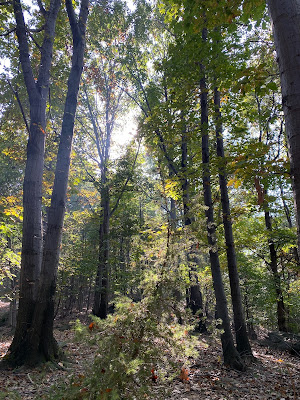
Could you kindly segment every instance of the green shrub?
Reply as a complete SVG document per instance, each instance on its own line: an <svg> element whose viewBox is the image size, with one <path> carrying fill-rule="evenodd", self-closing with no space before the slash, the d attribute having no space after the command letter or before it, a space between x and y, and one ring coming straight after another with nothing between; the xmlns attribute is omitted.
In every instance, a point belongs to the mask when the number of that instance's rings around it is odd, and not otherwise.
<svg viewBox="0 0 300 400"><path fill-rule="evenodd" d="M89 329L76 322L75 329L78 338L89 341L90 345L96 348L94 363L85 376L78 377L74 376L70 386L61 397L53 397L66 400L85 399L149 399L166 398L168 390L168 382L180 375L181 368L188 366L190 358L195 355L195 338L190 337L191 326L179 325L174 314L175 301L172 297L172 274L166 274L150 284L148 275L148 283L144 289L145 297L139 303L133 303L131 299L121 296L116 303L116 313L103 320L94 317Z"/></svg>

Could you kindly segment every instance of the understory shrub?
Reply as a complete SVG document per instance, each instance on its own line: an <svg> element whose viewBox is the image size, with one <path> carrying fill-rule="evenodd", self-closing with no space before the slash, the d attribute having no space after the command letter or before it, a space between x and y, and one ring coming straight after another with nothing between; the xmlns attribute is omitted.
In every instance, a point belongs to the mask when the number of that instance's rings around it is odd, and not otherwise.
<svg viewBox="0 0 300 400"><path fill-rule="evenodd" d="M196 355L196 338L190 335L192 326L177 323L177 319L179 306L172 296L173 290L172 272L152 279L147 279L147 284L143 289L144 297L141 301L135 303L127 297L119 297L116 302L116 312L103 321L93 316L93 321L88 328L77 321L74 326L77 339L88 341L95 354L93 365L89 368L84 376L73 376L70 384L58 398L56 394L52 399L74 400L79 399L124 399L133 400L167 398L169 387L168 383L181 374L183 369L187 368L192 357ZM183 373L184 379L188 379L187 375Z"/></svg>

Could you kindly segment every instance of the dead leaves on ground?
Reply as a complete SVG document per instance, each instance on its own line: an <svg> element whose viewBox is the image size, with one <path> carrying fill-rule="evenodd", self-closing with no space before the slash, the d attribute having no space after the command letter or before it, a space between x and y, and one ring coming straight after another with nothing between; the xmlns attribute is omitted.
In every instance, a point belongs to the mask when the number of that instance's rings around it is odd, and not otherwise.
<svg viewBox="0 0 300 400"><path fill-rule="evenodd" d="M206 347L199 342L199 357L189 369L183 366L178 371L178 378L173 383L169 400L219 400L223 399L264 400L295 400L300 398L300 360L296 357L260 346L255 341L253 345L256 362L250 365L245 373L242 373L228 369L222 365L221 348L212 342ZM76 374L79 380L83 378L86 372L85 363L91 364L93 360L93 351L83 343L78 344L74 340L74 335L71 330L56 331L55 335L58 341L66 343L67 352L74 358L74 363L61 370L45 366L34 370L0 371L0 398L11 400L16 399L28 400L41 399L61 380L70 381L71 374ZM159 375L153 366L151 371L149 384L153 384L153 395L152 400L161 400L155 393ZM0 349L4 352L9 346L10 341L6 334L5 340L0 345ZM112 388L107 388L107 392Z"/></svg>

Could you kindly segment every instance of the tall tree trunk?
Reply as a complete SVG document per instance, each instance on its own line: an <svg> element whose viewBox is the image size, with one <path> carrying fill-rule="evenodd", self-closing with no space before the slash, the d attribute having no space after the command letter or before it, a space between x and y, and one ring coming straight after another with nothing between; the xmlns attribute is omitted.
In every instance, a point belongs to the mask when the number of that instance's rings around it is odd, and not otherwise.
<svg viewBox="0 0 300 400"><path fill-rule="evenodd" d="M85 34L89 0L82 0L78 22L72 4L71 0L66 0L66 6L73 37L73 48L72 65L68 81L68 88L65 106L55 174L54 184L51 199L51 205L48 212L47 230L45 240L39 285L37 295L32 305L32 318L26 327L22 329L23 336L16 335L10 349L10 358L15 365L25 364L34 365L41 362L58 358L58 347L53 335L54 301L56 286L56 280L63 223L68 179L73 131L80 80L82 71L85 45Z"/></svg>
<svg viewBox="0 0 300 400"><path fill-rule="evenodd" d="M103 319L107 318L108 310L109 288L109 242L110 220L111 213L110 208L110 198L108 176L108 165L112 130L114 122L114 117L110 120L109 114L110 110L110 91L109 93L106 105L106 126L105 130L106 138L102 138L104 146L101 152L98 144L98 150L101 161L101 210L99 236L99 260L96 278L93 309L93 314ZM99 136L97 134L97 140L99 140ZM98 132L96 129L95 134Z"/></svg>
<svg viewBox="0 0 300 400"><path fill-rule="evenodd" d="M291 173L293 185L294 199L296 214L298 237L298 252L300 256L300 152L300 77L299 73L300 67L300 0L267 0L268 5L273 23L274 38L280 73L282 96L282 101L284 113L291 168Z"/></svg>
<svg viewBox="0 0 300 400"><path fill-rule="evenodd" d="M220 109L220 93L216 87L214 90L214 100L216 116L216 130L217 152L218 159L219 181L221 196L222 211L226 248L227 260L229 277L234 319L235 333L237 348L238 352L242 355L253 355L248 337L244 315L237 264L232 226L230 206L229 200L227 183L226 162L224 152L222 125Z"/></svg>
<svg viewBox="0 0 300 400"><path fill-rule="evenodd" d="M41 61L37 80L35 80L31 64L26 28L20 0L14 0L13 4L16 23L16 31L19 47L19 55L30 106L30 132L27 147L27 156L23 188L23 225L22 248L19 302L19 308L15 333L13 341L10 347L7 359L12 365L23 364L24 354L27 350L24 344L24 337L27 337L28 329L31 325L37 294L38 284L42 261L42 187L44 160L46 117L46 101L49 88L50 71L56 20L60 6L60 0L51 0L47 14L44 8L40 10L45 18L44 37L41 49Z"/></svg>
<svg viewBox="0 0 300 400"><path fill-rule="evenodd" d="M108 311L109 278L109 226L110 218L109 195L109 189L105 173L102 178L101 203L100 230L99 228L99 261L96 278L93 309L93 314L103 319L107 317Z"/></svg>
<svg viewBox="0 0 300 400"><path fill-rule="evenodd" d="M197 276L197 272L194 264L198 264L191 258L191 253L193 249L192 248L188 250L187 259L190 265L190 270L191 286L187 290L186 296L187 300L187 307L189 307L194 315L195 315L199 318L199 322L195 328L200 332L207 332L206 326L204 322L203 315L203 304L202 295L199 284ZM182 134L181 151L181 173L183 204L184 224L187 228L192 222L192 219L190 213L190 188L188 176L188 142L186 129L184 129Z"/></svg>
<svg viewBox="0 0 300 400"><path fill-rule="evenodd" d="M221 328L224 330L221 336L224 363L238 370L244 370L245 367L238 352L235 347L231 331L229 315L228 316L227 302L222 279L217 246L216 232L213 213L213 206L211 190L210 162L209 153L208 120L208 113L207 90L206 81L204 73L204 68L202 65L201 70L202 76L200 81L201 97L201 117L202 139L202 173L204 200L206 208L205 212L207 221L207 235L209 247L209 252L212 276L214 289L216 300L217 317L222 320ZM207 41L207 31L203 28L202 36L203 40Z"/></svg>
<svg viewBox="0 0 300 400"><path fill-rule="evenodd" d="M279 331L288 332L287 325L286 312L284 302L279 273L278 272L278 265L277 254L274 242L271 236L270 238L269 236L268 243L270 255L270 266L273 276L274 283L276 295L277 315L277 319L278 327ZM270 214L268 210L268 204L265 200L264 205L265 225L270 235L272 231L272 223Z"/></svg>

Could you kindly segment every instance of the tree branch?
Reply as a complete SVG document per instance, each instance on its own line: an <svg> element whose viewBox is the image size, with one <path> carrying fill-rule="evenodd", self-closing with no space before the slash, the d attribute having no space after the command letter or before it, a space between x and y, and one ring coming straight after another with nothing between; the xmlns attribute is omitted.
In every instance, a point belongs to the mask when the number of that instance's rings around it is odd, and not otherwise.
<svg viewBox="0 0 300 400"><path fill-rule="evenodd" d="M15 90L14 89L8 78L7 81L12 91L15 96L19 106L20 110L22 114L23 119L28 133L30 136L30 131L29 127L25 114L23 107L21 102L17 91Z"/></svg>
<svg viewBox="0 0 300 400"><path fill-rule="evenodd" d="M33 42L41 53L42 49L42 48L39 44L35 39L31 33L32 32L28 30L28 34Z"/></svg>
<svg viewBox="0 0 300 400"><path fill-rule="evenodd" d="M49 83L49 73L51 66L53 45L55 32L55 28L57 16L61 5L61 0L51 0L49 8L45 15L45 24L43 42L41 48L41 58L39 71L38 75L37 84L40 92L44 91L45 98L47 95Z"/></svg>
<svg viewBox="0 0 300 400"><path fill-rule="evenodd" d="M19 46L19 54L20 60L22 67L24 79L27 90L29 96L29 100L33 98L36 92L36 87L32 69L31 66L29 53L29 49L24 18L23 12L20 0L13 0L13 4L14 12L16 23L16 32L18 40Z"/></svg>
<svg viewBox="0 0 300 400"><path fill-rule="evenodd" d="M11 34L11 33L16 31L16 28L15 27L2 34L0 36L5 37Z"/></svg>
<svg viewBox="0 0 300 400"><path fill-rule="evenodd" d="M78 26L81 33L85 32L86 27L87 15L89 11L89 6L88 8L89 0L82 0L81 2L81 6L79 15Z"/></svg>
<svg viewBox="0 0 300 400"><path fill-rule="evenodd" d="M47 13L43 5L41 0L37 0L37 1L40 11L44 17L45 17Z"/></svg>
<svg viewBox="0 0 300 400"><path fill-rule="evenodd" d="M77 18L73 7L72 0L65 0L66 9L68 16L70 27L72 32L73 40L76 40L79 35L79 30L77 20Z"/></svg>
<svg viewBox="0 0 300 400"><path fill-rule="evenodd" d="M84 87L84 91L87 103L89 113L90 117L92 123L95 136L95 140L99 157L102 165L104 164L103 155L101 151L100 144L100 139L98 130L92 110L89 100L87 92L85 86ZM102 147L103 145L103 140L102 142Z"/></svg>
<svg viewBox="0 0 300 400"><path fill-rule="evenodd" d="M120 192L114 207L112 209L110 213L110 216L114 215L113 214L116 210L122 197L124 193L126 188L129 181L132 177L133 171L136 164L137 158L139 153L141 141L141 139L140 138L137 151L135 157L130 173L127 178Z"/></svg>
<svg viewBox="0 0 300 400"><path fill-rule="evenodd" d="M35 29L31 29L27 28L27 31L31 33L39 33L45 29L45 25L41 25L43 26L40 28Z"/></svg>

